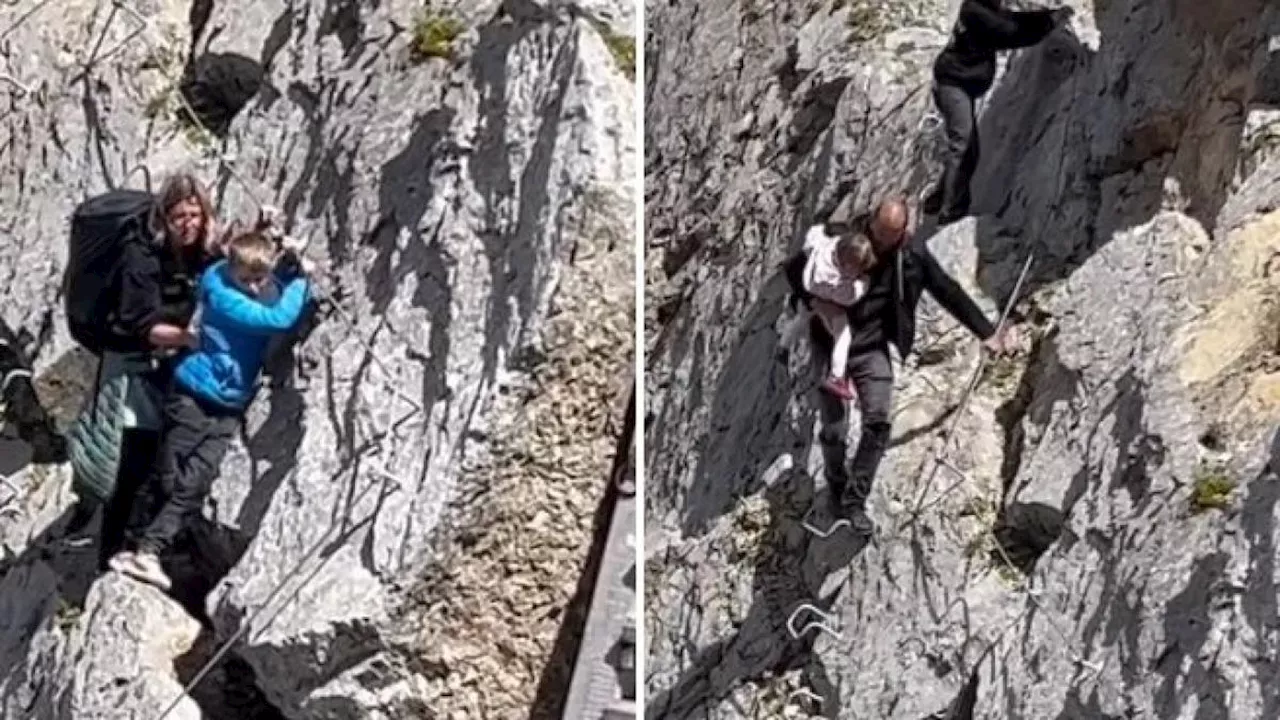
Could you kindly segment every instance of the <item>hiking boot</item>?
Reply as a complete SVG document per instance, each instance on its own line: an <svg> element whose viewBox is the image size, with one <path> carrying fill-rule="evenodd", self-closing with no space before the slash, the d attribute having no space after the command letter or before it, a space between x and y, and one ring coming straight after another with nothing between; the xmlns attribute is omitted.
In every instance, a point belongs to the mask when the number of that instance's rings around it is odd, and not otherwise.
<svg viewBox="0 0 1280 720"><path fill-rule="evenodd" d="M112 569L134 579L154 586L164 591L170 590L172 586L171 580L164 571L157 556L153 553L145 551L135 553L123 551L114 556L109 563Z"/></svg>
<svg viewBox="0 0 1280 720"><path fill-rule="evenodd" d="M870 535L875 531L875 525L865 510L865 501L853 500L843 504L840 515L849 521L852 530L855 534Z"/></svg>
<svg viewBox="0 0 1280 720"><path fill-rule="evenodd" d="M845 401L851 401L854 397L854 392L851 383L845 378L829 377L823 382L822 386L823 390Z"/></svg>
<svg viewBox="0 0 1280 720"><path fill-rule="evenodd" d="M855 508L847 513L846 518L850 523L851 530L856 534L869 536L873 534L876 528L874 523L864 509L860 508Z"/></svg>
<svg viewBox="0 0 1280 720"><path fill-rule="evenodd" d="M57 542L65 547L76 548L86 547L93 544L94 536L90 524L97 514L98 505L82 502L75 504L72 516L60 532Z"/></svg>

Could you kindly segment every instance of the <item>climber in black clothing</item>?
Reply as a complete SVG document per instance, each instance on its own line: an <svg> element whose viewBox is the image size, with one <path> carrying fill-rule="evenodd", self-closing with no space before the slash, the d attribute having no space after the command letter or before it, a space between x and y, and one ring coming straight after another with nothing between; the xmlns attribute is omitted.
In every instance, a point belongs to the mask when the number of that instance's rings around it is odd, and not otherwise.
<svg viewBox="0 0 1280 720"><path fill-rule="evenodd" d="M923 202L922 209L927 215L937 214L940 227L968 215L970 201L970 180L979 162L979 143L975 102L991 88L996 73L996 52L1035 45L1070 19L1074 9L1066 7L1056 9L1018 12L1001 8L1001 0L963 0L949 43L936 59L933 70L934 80L932 96L945 124L947 141L942 176Z"/></svg>
<svg viewBox="0 0 1280 720"><path fill-rule="evenodd" d="M1002 354L1013 350L1017 340L1007 328L999 332L957 282L945 272L923 243L913 243L908 231L908 211L905 201L895 198L880 203L874 212L853 219L850 228L836 228L841 232L861 232L871 239L877 258L870 271L866 295L848 310L849 324L853 334L846 373L856 386L862 430L855 455L846 471L847 403L825 392L817 393L822 428L819 435L833 506L850 521L855 531L868 533L873 526L864 509L877 468L890 442L893 376L888 344L896 345L901 358L908 357L914 344L916 307L925 289L993 352ZM807 302L802 280L805 257L802 250L786 262L786 273L794 299ZM819 322L810 326L810 338L819 357L827 355L832 341Z"/></svg>

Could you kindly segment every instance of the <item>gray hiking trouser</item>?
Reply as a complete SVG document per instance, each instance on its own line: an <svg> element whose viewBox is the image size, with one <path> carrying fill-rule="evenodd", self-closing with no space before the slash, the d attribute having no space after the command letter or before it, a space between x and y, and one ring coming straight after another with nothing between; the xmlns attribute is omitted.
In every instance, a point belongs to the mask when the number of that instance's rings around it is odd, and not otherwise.
<svg viewBox="0 0 1280 720"><path fill-rule="evenodd" d="M946 132L946 145L942 176L938 188L942 193L942 204L939 218L957 219L968 214L971 202L970 183L979 163L979 142L975 99L959 86L935 83L932 92L933 99L944 121Z"/></svg>
<svg viewBox="0 0 1280 720"><path fill-rule="evenodd" d="M160 452L156 490L162 494L163 502L138 543L140 550L160 555L168 550L182 531L200 514L213 482L218 475L221 463L239 427L240 414L227 410L216 410L175 388L165 403L166 426Z"/></svg>
<svg viewBox="0 0 1280 720"><path fill-rule="evenodd" d="M841 507L861 509L869 497L876 472L890 442L893 380L893 371L887 344L872 348L852 351L849 356L846 374L856 386L858 405L861 417L861 434L854 457L846 469L848 423L849 415L848 404L819 388L817 400L821 422L819 441L822 449L827 479L835 499Z"/></svg>

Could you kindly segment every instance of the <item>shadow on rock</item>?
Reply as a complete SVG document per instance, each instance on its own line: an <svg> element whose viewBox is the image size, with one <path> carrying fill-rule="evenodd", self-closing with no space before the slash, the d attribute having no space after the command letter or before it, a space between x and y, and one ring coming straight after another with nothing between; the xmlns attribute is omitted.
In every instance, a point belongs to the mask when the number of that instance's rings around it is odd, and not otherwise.
<svg viewBox="0 0 1280 720"><path fill-rule="evenodd" d="M546 32L547 11L529 0L508 0L481 29L471 63L472 78L483 100L480 110L484 120L476 138L472 164L475 188L485 202L485 226L480 233L492 283L487 299L482 377L487 384L495 381L501 349L514 341L519 344L526 340L536 298L540 296L549 277L534 272L545 264L539 261L539 250L556 259L568 250L569 237L548 237L549 247L539 247L539 229L552 202L549 191L557 181L552 172L557 140L579 53L579 33L570 31L556 46L545 72L551 97L544 103L537 121L536 136L516 185L507 140L507 115L510 111L508 81L511 76L512 51L532 32ZM513 303L519 314L513 317Z"/></svg>
<svg viewBox="0 0 1280 720"><path fill-rule="evenodd" d="M714 397L710 406L708 434L701 446L694 477L683 504L683 532L686 537L701 535L722 515L732 507L736 498L749 496L758 491L762 482L758 470L767 466L779 447L774 437L778 429L785 426L785 413L796 389L796 380L773 358L778 339L773 327L784 305L785 282L777 277L761 290L759 299L746 313L736 345L720 373ZM692 407L701 404L701 386L697 385L686 391L695 395L685 404ZM701 375L697 362L691 375L695 384ZM805 432L797 429L794 434L800 444Z"/></svg>
<svg viewBox="0 0 1280 720"><path fill-rule="evenodd" d="M0 654L0 683L20 678L33 651L35 638L51 620L59 626L80 616L91 586L98 576L96 547L73 547L61 542L66 526L74 512L69 508L52 522L37 536L32 538L24 551L16 556L0 557L0 591L6 596L0 600ZM37 684L40 678L26 678L24 683Z"/></svg>
<svg viewBox="0 0 1280 720"><path fill-rule="evenodd" d="M1168 602L1164 619L1165 646L1153 664L1152 673L1164 677L1153 703L1163 717L1171 720L1182 716L1181 711L1189 694L1198 698L1197 720L1228 720L1226 693L1231 684L1216 663L1203 661L1202 652L1212 630L1211 607L1215 602L1229 558L1226 553L1217 552L1196 560L1184 590Z"/></svg>
<svg viewBox="0 0 1280 720"><path fill-rule="evenodd" d="M1194 24L1196 31L1158 33L1164 43L1144 49L1138 58L1120 66L1136 24L1153 23L1169 11L1162 6L1139 7L1135 2L1110 3L1094 11L1101 42L1095 54L1066 31L1055 32L1041 44L1011 56L1006 79L991 93L979 123L984 144L981 165L973 180L982 288L991 297L1002 303L1011 291L1027 251L1037 254L1024 294L1068 276L1119 232L1149 221L1166 201L1165 178L1176 179L1186 211L1212 233L1232 182L1244 127L1246 107L1256 92L1267 93L1269 68L1256 78L1255 53L1264 52L1267 38L1256 18L1265 11L1265 0L1236 0L1220 8L1175 12L1175 22ZM1169 64L1167 96L1177 98L1175 106L1152 111L1160 102L1137 102L1135 95L1158 98L1161 90L1129 83L1134 64ZM1086 135L1099 117L1112 119L1118 131L1104 138ZM1021 186L1022 179L1045 177L1036 168L1055 168L1051 186Z"/></svg>
<svg viewBox="0 0 1280 720"><path fill-rule="evenodd" d="M1253 100L1254 104L1272 107L1280 107L1280 48L1269 52L1265 63L1259 77Z"/></svg>
<svg viewBox="0 0 1280 720"><path fill-rule="evenodd" d="M59 416L67 424L74 411L61 407L59 386L71 378L63 378L57 366L33 381L32 364L26 351L33 341L30 335L15 333L0 320L0 477L12 477L29 465L57 464L67 460L66 441L59 428ZM45 385L47 398L44 402L37 390L37 384ZM82 372L92 372L92 368L83 368L84 362L70 364ZM83 359L82 353L74 352L66 354L73 359ZM74 387L69 394L74 397L79 389ZM91 382L91 374L85 385Z"/></svg>
<svg viewBox="0 0 1280 720"><path fill-rule="evenodd" d="M734 635L700 650L671 689L657 694L647 703L645 716L670 720L704 716L707 707L725 699L742 683L766 681L766 676L776 677L793 670L801 670L804 685L826 698L822 715L833 718L839 717L839 692L812 647L821 631L813 629L794 640L786 627L789 616L801 603L808 603L828 613L840 591L838 587L826 597L814 599L831 571L848 565L866 547L868 539L839 533L822 542L821 552L810 553L811 536L799 523L816 500L813 481L804 471L795 470L783 475L764 492L770 509L769 526L744 551L754 553L753 594L750 610ZM814 618L804 614L796 620L801 629ZM746 533L737 527L733 538L743 537Z"/></svg>
<svg viewBox="0 0 1280 720"><path fill-rule="evenodd" d="M992 550L991 561L1001 564L1005 558L1025 575L1031 575L1038 560L1061 537L1064 527L1064 515L1059 509L1040 503L1015 503L1002 507L992 531L998 547Z"/></svg>
<svg viewBox="0 0 1280 720"><path fill-rule="evenodd" d="M1241 598L1241 605L1246 619L1262 646L1274 648L1280 628L1280 608L1277 604L1278 590L1275 583L1277 557L1275 516L1280 494L1280 428L1272 436L1268 463L1259 476L1249 482L1242 504L1241 526L1249 548L1249 584ZM1267 671L1273 681L1260 683L1262 699L1260 717L1280 717L1280 683L1274 682L1280 670L1273 661L1265 658L1274 656L1274 652L1260 653L1256 670L1261 675Z"/></svg>
<svg viewBox="0 0 1280 720"><path fill-rule="evenodd" d="M974 714L976 709L980 684L980 672L975 669L971 674L969 679L956 697L946 709L932 714L922 720L974 720Z"/></svg>
<svg viewBox="0 0 1280 720"><path fill-rule="evenodd" d="M285 716L267 701L256 684L256 676L251 666L232 651L221 658L197 684L188 693L201 709L203 720L285 720ZM179 681L187 686L208 662L212 660L218 649L216 638L210 629L205 628L197 638L191 649L174 661L174 668Z"/></svg>

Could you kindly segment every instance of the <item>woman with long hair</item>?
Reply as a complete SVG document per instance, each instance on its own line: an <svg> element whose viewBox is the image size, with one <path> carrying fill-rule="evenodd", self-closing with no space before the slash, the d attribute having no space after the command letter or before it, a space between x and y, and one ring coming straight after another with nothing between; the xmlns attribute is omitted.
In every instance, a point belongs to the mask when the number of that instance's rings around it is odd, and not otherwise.
<svg viewBox="0 0 1280 720"><path fill-rule="evenodd" d="M161 433L161 408L172 379L174 365L178 355L196 341L190 325L196 309L196 283L201 272L220 254L212 205L205 185L192 174L183 172L170 176L156 195L144 222L130 225L132 236L121 243L117 302L110 331L119 341L102 354L95 397L90 398L70 433L70 451L80 501L67 530L72 534L85 527L101 503L105 505L99 550L99 569L107 570L107 562L122 546L140 488L152 472Z"/></svg>

